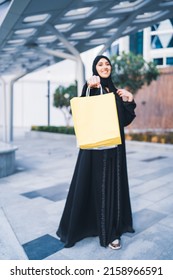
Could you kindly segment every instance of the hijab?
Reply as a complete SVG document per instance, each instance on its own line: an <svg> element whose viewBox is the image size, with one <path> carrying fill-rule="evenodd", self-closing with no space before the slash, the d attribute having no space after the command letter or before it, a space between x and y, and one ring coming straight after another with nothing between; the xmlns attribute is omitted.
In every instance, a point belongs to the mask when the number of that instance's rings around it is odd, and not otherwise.
<svg viewBox="0 0 173 280"><path fill-rule="evenodd" d="M103 55L99 55L97 56L96 56L93 62L92 69L93 75L99 76L100 78L100 81L103 88L108 88L110 92L112 92L116 93L117 90L114 85L111 77L111 73L110 76L108 78L104 78L100 77L98 73L96 69L96 66L99 61L99 60L103 58L107 60L111 66L111 70L112 69L111 60L110 62L109 58ZM83 88L82 95L80 96L84 96L86 95L87 83L86 83Z"/></svg>
<svg viewBox="0 0 173 280"><path fill-rule="evenodd" d="M110 89L108 90L112 92L116 92L117 90L114 85L111 77L111 73L110 76L107 78L103 78L100 76L99 75L96 69L96 66L97 64L100 60L101 59L103 58L107 60L109 63L111 67L111 71L112 69L112 67L111 62L108 57L107 57L103 55L99 55L98 57L97 55L95 59L94 59L92 67L93 75L99 76L100 77L100 81L103 88L107 88L106 87Z"/></svg>

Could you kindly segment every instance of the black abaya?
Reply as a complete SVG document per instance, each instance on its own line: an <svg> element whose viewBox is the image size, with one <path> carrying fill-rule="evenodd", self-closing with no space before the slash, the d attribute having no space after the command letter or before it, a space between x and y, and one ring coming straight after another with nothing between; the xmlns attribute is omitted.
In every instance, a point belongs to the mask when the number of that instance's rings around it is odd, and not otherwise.
<svg viewBox="0 0 173 280"><path fill-rule="evenodd" d="M71 247L78 241L86 237L99 236L100 245L105 247L115 239L120 237L124 232L134 232L132 222L132 217L129 193L125 148L124 127L131 123L135 116L134 110L136 106L134 101L132 102L123 102L121 98L115 93L119 119L122 144L114 148L102 150L79 150L77 161L63 213L57 233L58 237L65 243L65 247ZM91 95L99 94L98 90L95 89L91 91Z"/></svg>

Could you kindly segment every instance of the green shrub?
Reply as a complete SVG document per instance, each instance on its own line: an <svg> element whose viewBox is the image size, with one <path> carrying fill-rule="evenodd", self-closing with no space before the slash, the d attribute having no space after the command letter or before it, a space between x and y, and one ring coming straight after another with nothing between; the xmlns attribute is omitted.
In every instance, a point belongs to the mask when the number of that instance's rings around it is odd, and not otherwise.
<svg viewBox="0 0 173 280"><path fill-rule="evenodd" d="M173 132L158 133L150 132L147 132L143 133L126 133L125 136L126 140L131 140L147 142L160 143L162 143L173 144ZM74 129L74 127L58 126L32 126L31 129L33 131L38 131L55 133L59 133L73 135L75 134Z"/></svg>
<svg viewBox="0 0 173 280"><path fill-rule="evenodd" d="M126 140L132 140L148 142L158 143L162 143L173 144L173 132L158 133L150 132L147 132L143 133L127 133L125 134Z"/></svg>
<svg viewBox="0 0 173 280"><path fill-rule="evenodd" d="M68 134L73 135L75 134L74 129L74 127L58 126L60 127L52 126L32 126L31 129L33 131L39 131L46 132L57 133Z"/></svg>

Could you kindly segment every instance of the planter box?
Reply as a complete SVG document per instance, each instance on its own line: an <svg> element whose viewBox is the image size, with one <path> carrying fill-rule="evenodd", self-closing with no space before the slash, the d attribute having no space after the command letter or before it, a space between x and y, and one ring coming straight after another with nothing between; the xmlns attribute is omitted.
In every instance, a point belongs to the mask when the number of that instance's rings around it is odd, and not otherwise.
<svg viewBox="0 0 173 280"><path fill-rule="evenodd" d="M0 178L13 174L15 171L15 152L18 148L15 146L9 144L3 143L0 142Z"/></svg>

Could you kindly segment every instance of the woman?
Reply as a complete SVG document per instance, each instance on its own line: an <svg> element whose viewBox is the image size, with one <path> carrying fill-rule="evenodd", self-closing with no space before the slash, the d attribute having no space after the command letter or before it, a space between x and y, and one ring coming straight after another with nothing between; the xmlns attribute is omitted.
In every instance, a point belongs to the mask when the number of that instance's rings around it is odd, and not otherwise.
<svg viewBox="0 0 173 280"><path fill-rule="evenodd" d="M94 236L99 236L100 245L106 247L108 246L112 249L121 249L120 237L124 232L134 232L132 224L132 217L130 201L126 161L125 146L124 127L131 123L135 116L134 110L136 105L133 99L133 95L128 91L124 89L116 89L111 78L111 72L112 68L110 60L104 56L97 56L92 64L93 75L83 87L82 96L86 96L86 90L89 85L90 89L90 95L96 95L100 94L100 85L102 86L104 95L112 91L115 95L118 112L122 144L110 149L96 150L79 150L79 154L70 187L64 210L57 233L63 243L65 243L65 247L71 247L78 241L84 238Z"/></svg>

